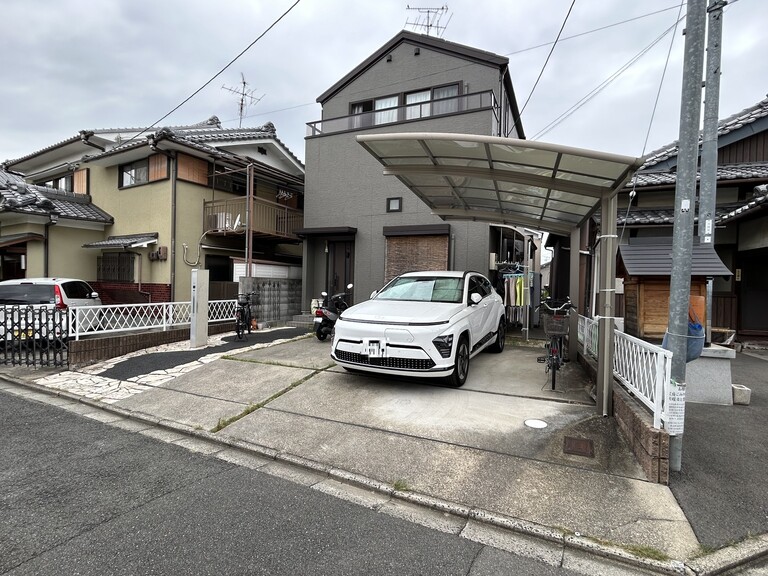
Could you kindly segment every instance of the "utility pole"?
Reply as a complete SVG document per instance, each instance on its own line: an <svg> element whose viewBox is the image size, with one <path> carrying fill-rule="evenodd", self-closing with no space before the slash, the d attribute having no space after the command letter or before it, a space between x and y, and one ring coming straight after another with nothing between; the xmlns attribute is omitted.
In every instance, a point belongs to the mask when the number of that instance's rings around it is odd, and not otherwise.
<svg viewBox="0 0 768 576"><path fill-rule="evenodd" d="M723 8L727 4L727 0L710 0L708 8L707 44L704 116L701 158L698 221L698 236L701 243L714 245L715 229L717 174L717 133L719 117L719 99ZM708 278L706 300L706 342L711 344L713 279Z"/></svg>
<svg viewBox="0 0 768 576"><path fill-rule="evenodd" d="M681 471L682 439L684 426L686 362L689 306L690 302L691 264L698 152L698 140L701 109L702 73L703 67L706 19L706 0L689 0L687 6L680 122L677 180L676 184L668 326L667 332L669 348L673 354L671 366L671 387L667 404L668 419L666 424L670 437L670 450L669 463L671 471Z"/></svg>

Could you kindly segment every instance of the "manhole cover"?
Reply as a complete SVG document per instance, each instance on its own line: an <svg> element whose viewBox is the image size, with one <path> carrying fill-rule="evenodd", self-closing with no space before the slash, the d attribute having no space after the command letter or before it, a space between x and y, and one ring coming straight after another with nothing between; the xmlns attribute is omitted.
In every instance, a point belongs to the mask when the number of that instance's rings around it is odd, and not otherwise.
<svg viewBox="0 0 768 576"><path fill-rule="evenodd" d="M563 449L564 453L568 454L594 458L594 445L591 439L578 438L565 436L564 439L564 447Z"/></svg>
<svg viewBox="0 0 768 576"><path fill-rule="evenodd" d="M529 419L524 421L524 424L529 427L539 429L545 428L547 425L547 423L541 420L535 419Z"/></svg>

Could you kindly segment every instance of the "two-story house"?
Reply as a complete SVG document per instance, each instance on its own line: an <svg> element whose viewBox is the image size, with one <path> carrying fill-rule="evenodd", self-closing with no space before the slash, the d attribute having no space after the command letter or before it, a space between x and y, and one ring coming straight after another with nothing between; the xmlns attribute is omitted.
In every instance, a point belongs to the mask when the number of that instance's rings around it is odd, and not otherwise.
<svg viewBox="0 0 768 576"><path fill-rule="evenodd" d="M3 263L2 278L45 276L72 276L89 280L108 302L159 301L184 300L189 298L192 268L210 270L211 297L232 297L239 277L299 278L302 243L294 231L303 226L304 167L278 138L272 123L256 128L222 128L217 117L196 125L156 129L115 129L84 131L74 137L24 157L4 163L6 186L0 185L0 249Z"/></svg>
<svg viewBox="0 0 768 576"><path fill-rule="evenodd" d="M433 37L402 31L317 98L322 107L322 120L308 124L306 143L306 192L304 228L298 232L304 237L303 306L322 291L337 292L353 281L355 285L353 299L358 303L397 274L416 269L473 269L487 273L495 268L490 261L522 261L525 230L470 221L445 222L431 213L429 207L398 180L382 176L382 167L356 140L356 135L395 132L453 133L524 138L507 59L498 55Z"/></svg>

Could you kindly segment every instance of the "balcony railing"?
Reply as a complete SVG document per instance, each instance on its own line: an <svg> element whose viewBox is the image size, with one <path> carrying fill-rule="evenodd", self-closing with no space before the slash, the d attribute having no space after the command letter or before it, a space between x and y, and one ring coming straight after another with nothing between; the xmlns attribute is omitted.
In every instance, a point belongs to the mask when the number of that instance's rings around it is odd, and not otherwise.
<svg viewBox="0 0 768 576"><path fill-rule="evenodd" d="M358 114L307 123L307 137L318 136L353 130L361 130L388 124L407 122L489 108L493 110L496 117L496 125L498 125L498 108L494 93L491 90L448 98L427 101L401 106L365 112Z"/></svg>
<svg viewBox="0 0 768 576"><path fill-rule="evenodd" d="M259 235L294 239L298 239L295 231L303 227L303 211L259 198L253 198L253 209L250 220L251 233ZM231 199L206 202L204 208L204 228L209 231L228 232L244 232L247 220L247 202L246 198Z"/></svg>

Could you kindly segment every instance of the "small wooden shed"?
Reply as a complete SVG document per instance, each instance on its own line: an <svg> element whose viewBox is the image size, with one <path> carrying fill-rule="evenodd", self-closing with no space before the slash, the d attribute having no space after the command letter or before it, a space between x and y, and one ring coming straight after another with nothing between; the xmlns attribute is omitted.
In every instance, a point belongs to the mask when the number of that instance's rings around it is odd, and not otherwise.
<svg viewBox="0 0 768 576"><path fill-rule="evenodd" d="M632 238L630 243L619 247L617 274L624 282L624 331L628 334L651 341L661 341L667 329L669 314L670 280L672 268L672 238ZM707 277L728 276L733 275L719 258L711 244L701 244L695 237L692 249L691 276L691 305L702 325L706 325L706 301Z"/></svg>

